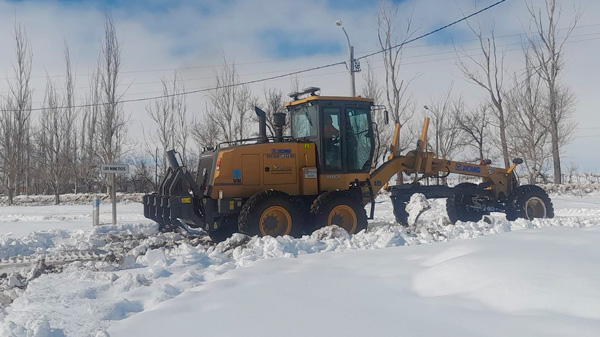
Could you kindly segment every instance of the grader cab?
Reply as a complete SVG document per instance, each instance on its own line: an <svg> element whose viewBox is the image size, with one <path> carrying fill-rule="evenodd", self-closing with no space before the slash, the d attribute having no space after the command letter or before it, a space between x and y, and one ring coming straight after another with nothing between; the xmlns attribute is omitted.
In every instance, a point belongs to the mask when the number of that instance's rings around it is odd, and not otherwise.
<svg viewBox="0 0 600 337"><path fill-rule="evenodd" d="M168 152L170 166L157 192L145 195L143 199L145 216L156 221L164 229L176 227L184 223L191 227L205 229L214 241L223 240L236 231L250 235L271 236L286 235L299 236L324 226L337 225L354 234L366 228L368 219L373 217L376 195L392 176L398 174L411 177L410 182L399 181L397 185L390 187L396 220L406 225L406 204L413 193L422 193L431 198L448 198L447 207L449 218L453 221L476 221L493 211L505 212L509 219L520 217L553 217L552 205L546 193L537 186L519 186L513 170L519 160L509 169L438 159L426 150L427 118L421 136L414 150L402 155L393 150L388 161L372 172L376 128L372 120L373 99L354 97L320 96L319 88L310 88L289 95L293 100L285 105L290 119L290 136L283 135L286 114L274 114L275 136L266 136L266 115L261 109L255 109L259 119L259 135L255 138L224 143L202 153L195 179L186 167L180 165L173 150ZM438 185L425 186L420 183L423 178L447 175L451 173L465 174L484 178L481 184L462 183L453 188ZM400 128L397 124L393 146L397 141ZM369 218L364 209L367 204L371 206Z"/></svg>

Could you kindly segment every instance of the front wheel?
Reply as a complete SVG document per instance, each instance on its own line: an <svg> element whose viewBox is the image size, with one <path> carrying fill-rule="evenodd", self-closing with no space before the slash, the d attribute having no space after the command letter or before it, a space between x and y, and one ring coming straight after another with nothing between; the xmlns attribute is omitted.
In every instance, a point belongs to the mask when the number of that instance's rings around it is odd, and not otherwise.
<svg viewBox="0 0 600 337"><path fill-rule="evenodd" d="M514 220L517 218L524 218L530 220L537 218L554 218L554 210L553 205L547 193L541 187L534 185L523 185L518 187L507 206L506 213L507 220Z"/></svg>
<svg viewBox="0 0 600 337"><path fill-rule="evenodd" d="M314 230L326 226L336 225L345 229L350 234L355 234L367 228L367 218L362 201L349 191L328 191L319 196L313 203L311 210L311 214L315 223Z"/></svg>
<svg viewBox="0 0 600 337"><path fill-rule="evenodd" d="M238 219L239 232L252 236L274 236L272 237L287 235L298 237L302 234L302 227L299 222L302 217L298 209L290 196L283 192L274 190L268 190L254 194L243 206Z"/></svg>

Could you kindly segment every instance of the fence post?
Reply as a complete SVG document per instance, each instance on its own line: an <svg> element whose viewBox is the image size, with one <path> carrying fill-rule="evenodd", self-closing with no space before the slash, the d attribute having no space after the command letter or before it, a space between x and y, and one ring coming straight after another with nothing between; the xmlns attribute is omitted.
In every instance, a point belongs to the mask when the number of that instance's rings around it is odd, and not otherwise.
<svg viewBox="0 0 600 337"><path fill-rule="evenodd" d="M95 198L93 202L93 226L98 226L99 224L99 212L100 200L99 198Z"/></svg>

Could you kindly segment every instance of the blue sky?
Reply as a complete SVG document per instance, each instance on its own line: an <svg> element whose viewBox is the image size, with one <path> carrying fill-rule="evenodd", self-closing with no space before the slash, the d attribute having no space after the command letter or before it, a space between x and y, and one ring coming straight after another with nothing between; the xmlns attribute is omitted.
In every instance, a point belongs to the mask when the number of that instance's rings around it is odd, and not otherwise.
<svg viewBox="0 0 600 337"><path fill-rule="evenodd" d="M296 32L287 32L277 29L270 29L260 32L259 37L266 47L265 54L278 58L292 58L304 56L311 56L317 54L339 54L343 49L347 49L346 42L339 39L309 38L304 37ZM341 43L344 43L343 48Z"/></svg>
<svg viewBox="0 0 600 337"><path fill-rule="evenodd" d="M345 35L333 22L342 20L358 56L377 50L376 0L231 0L221 1L167 0L131 1L36 0L24 1L0 0L0 59L1 77L9 77L13 59L12 34L15 19L24 26L31 41L34 63L33 75L34 105L42 104L45 73L56 76L63 74L63 44L68 42L78 74L77 87L83 97L89 81L88 75L97 64L104 14L108 10L112 13L123 50L123 83L126 98L133 99L155 95L161 90L156 83L179 69L189 90L212 87L215 75L224 59L235 64L242 80L252 80L347 60L347 47ZM596 0L561 0L567 12L574 5L583 7L584 15L580 24L587 27L577 31L583 42L568 44L565 81L578 95L577 122L585 127L577 136L565 157L584 167L592 167L600 171L600 154L590 154L586 150L592 140L600 140L600 119L597 115L597 93L600 89L591 74L600 73L600 66L594 56L600 54L600 46L594 34L600 34L600 21L592 13L600 13L600 2ZM452 84L456 93L473 105L485 98L485 93L465 81L457 69L453 41L462 49L477 48L467 26L463 23L407 46L401 76L405 80L410 80L416 106L421 107L433 98L443 95ZM410 13L418 36L475 11L472 0L407 0L401 2L401 19ZM252 89L259 97L266 87L276 87L288 93L294 80L302 87L319 86L325 94L343 95L348 93L348 73L344 64L335 67L256 85ZM484 25L496 24L496 36L522 33L525 11L523 0L509 0L479 17ZM189 104L198 115L205 106L206 94L188 96ZM128 107L140 130L145 113L144 103ZM507 67L510 72L521 68L518 52L507 52ZM368 59L381 78L383 63L379 55ZM477 9L492 4L496 0L477 0ZM0 93L8 90L6 80L0 80ZM357 88L362 85L364 72L357 74ZM501 46L516 42L509 39L502 39ZM544 0L530 0L539 5ZM366 69L366 60L362 60L362 68Z"/></svg>

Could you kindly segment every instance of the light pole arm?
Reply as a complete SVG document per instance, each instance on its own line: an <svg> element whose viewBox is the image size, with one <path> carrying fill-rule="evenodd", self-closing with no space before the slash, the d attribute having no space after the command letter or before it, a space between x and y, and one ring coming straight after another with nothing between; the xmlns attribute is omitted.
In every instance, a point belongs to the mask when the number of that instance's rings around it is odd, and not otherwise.
<svg viewBox="0 0 600 337"><path fill-rule="evenodd" d="M350 50L351 46L351 45L349 37L344 27L342 25L341 27L347 39L348 47Z"/></svg>

